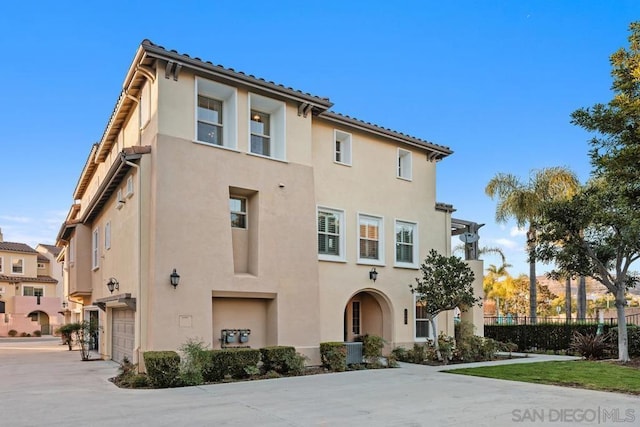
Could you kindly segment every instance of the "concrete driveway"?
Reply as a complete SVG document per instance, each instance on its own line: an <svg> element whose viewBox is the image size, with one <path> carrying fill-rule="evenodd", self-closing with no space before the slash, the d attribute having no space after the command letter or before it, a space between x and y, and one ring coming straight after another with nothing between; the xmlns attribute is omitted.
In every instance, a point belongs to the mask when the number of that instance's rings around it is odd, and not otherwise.
<svg viewBox="0 0 640 427"><path fill-rule="evenodd" d="M117 374L117 364L106 361L81 362L78 351L69 352L58 340L46 339L37 340L0 339L0 426L24 426L219 426L488 426L535 425L640 425L640 398L626 395L469 377L440 372L438 368L405 364L399 369L372 370L280 379L157 390L122 390L107 380ZM518 363L556 359L560 357L537 356L507 362Z"/></svg>

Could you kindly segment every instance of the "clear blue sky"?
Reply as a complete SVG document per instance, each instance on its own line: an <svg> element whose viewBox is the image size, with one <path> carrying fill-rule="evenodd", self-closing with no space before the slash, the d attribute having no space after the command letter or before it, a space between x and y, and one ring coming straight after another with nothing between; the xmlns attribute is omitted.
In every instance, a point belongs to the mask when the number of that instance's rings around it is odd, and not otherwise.
<svg viewBox="0 0 640 427"><path fill-rule="evenodd" d="M530 170L550 166L569 166L585 181L590 171L587 154L589 135L569 123L571 111L611 99L609 55L627 44L629 22L640 19L640 1L337 1L315 2L287 1L216 1L2 2L0 9L0 47L3 58L0 67L0 224L6 240L32 244L53 242L72 200L72 193L92 143L100 139L116 102L126 71L140 42L146 37L159 45L333 100L335 111L453 148L454 154L438 164L437 201L454 204L456 217L486 224L481 230L481 246L499 246L504 249L513 274L528 272L523 236L513 231L514 224L498 225L494 222L495 202L484 195L484 185L498 172L510 172L527 179ZM499 262L494 257L486 257L486 264Z"/></svg>

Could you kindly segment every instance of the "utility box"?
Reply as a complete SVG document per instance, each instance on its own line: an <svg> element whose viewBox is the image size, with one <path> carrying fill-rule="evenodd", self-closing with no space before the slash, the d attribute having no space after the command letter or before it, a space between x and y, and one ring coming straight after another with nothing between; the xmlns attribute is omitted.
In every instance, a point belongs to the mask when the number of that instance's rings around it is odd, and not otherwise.
<svg viewBox="0 0 640 427"><path fill-rule="evenodd" d="M239 340L241 344L246 344L249 340L249 336L251 332L250 329L242 329L240 330L239 331Z"/></svg>

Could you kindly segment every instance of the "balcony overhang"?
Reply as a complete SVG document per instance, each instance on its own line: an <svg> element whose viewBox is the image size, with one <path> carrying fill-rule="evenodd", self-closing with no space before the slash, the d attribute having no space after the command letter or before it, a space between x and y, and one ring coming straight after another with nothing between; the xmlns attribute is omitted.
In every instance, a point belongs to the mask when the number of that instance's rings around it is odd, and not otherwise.
<svg viewBox="0 0 640 427"><path fill-rule="evenodd" d="M92 304L98 307L103 311L106 311L106 306L125 306L135 311L136 309L136 298L131 297L131 293L125 293L123 294L113 295L95 300Z"/></svg>

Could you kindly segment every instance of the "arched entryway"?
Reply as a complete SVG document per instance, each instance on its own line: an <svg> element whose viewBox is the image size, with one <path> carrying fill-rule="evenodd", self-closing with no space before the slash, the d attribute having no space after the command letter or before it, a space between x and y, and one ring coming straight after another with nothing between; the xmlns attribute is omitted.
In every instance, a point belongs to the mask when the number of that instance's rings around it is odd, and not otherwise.
<svg viewBox="0 0 640 427"><path fill-rule="evenodd" d="M353 295L346 304L344 312L344 342L350 342L355 340L360 336L367 335L374 335L382 337L388 343L392 343L393 318L391 304L388 298L384 294L377 290L371 289L364 289Z"/></svg>
<svg viewBox="0 0 640 427"><path fill-rule="evenodd" d="M50 324L49 315L42 311L32 311L28 316L33 322L37 322L40 326L40 330L43 335L50 335L51 333L50 328Z"/></svg>

